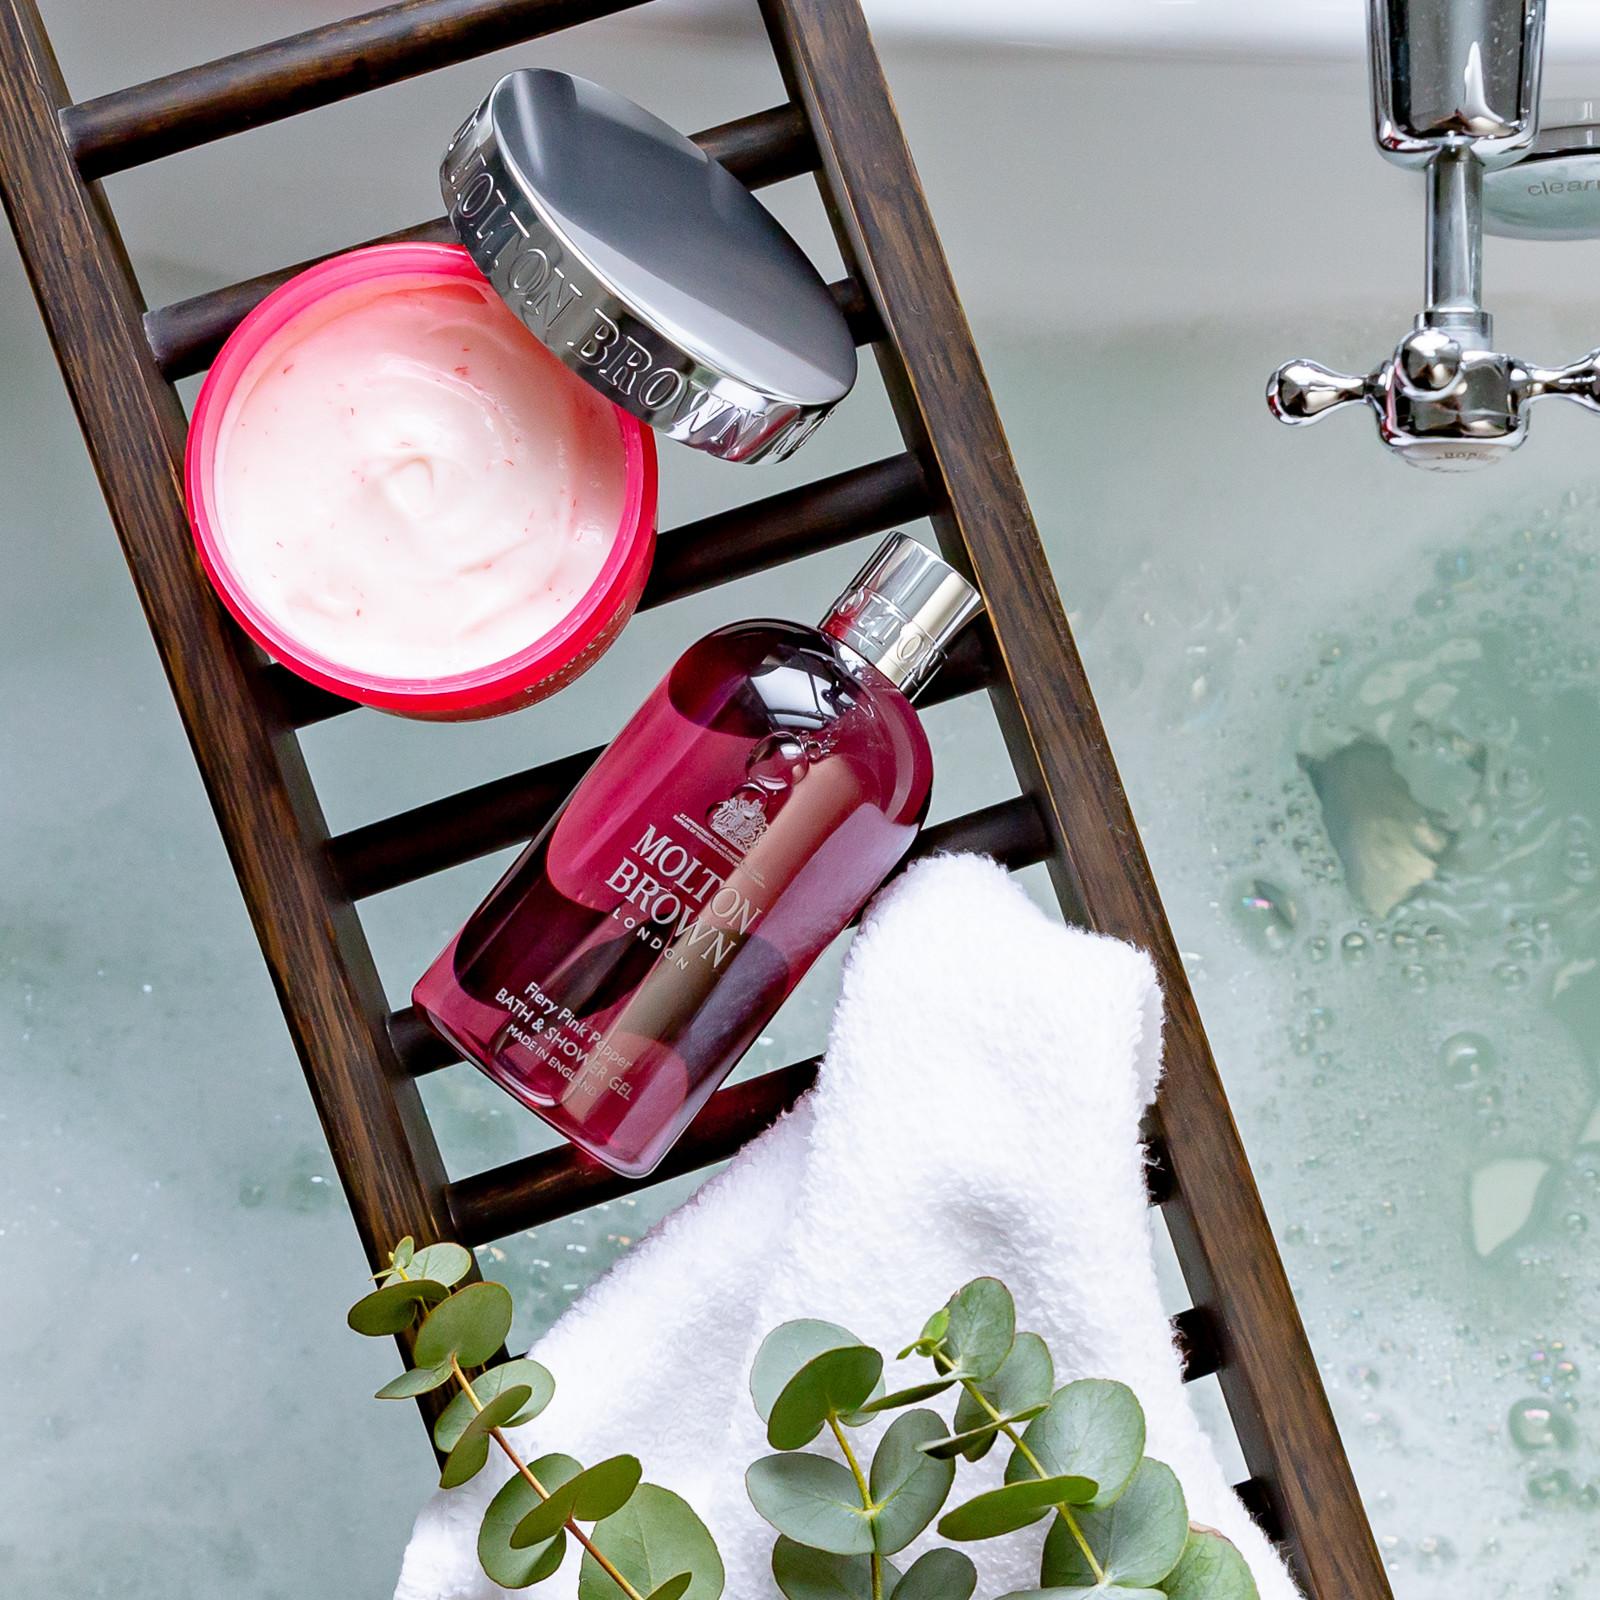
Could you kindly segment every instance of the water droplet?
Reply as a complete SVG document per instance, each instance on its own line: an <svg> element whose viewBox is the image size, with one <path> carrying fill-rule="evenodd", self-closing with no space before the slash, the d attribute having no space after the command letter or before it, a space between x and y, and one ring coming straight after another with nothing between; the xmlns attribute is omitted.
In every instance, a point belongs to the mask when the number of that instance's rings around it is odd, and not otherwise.
<svg viewBox="0 0 1600 1600"><path fill-rule="evenodd" d="M1507 961L1496 964L1493 970L1494 977L1506 989L1520 989L1528 983L1528 975L1525 969L1513 962Z"/></svg>
<svg viewBox="0 0 1600 1600"><path fill-rule="evenodd" d="M1363 961L1371 954L1368 939L1360 932L1353 931L1344 935L1340 942L1341 955L1348 962L1355 963Z"/></svg>
<svg viewBox="0 0 1600 1600"><path fill-rule="evenodd" d="M1560 1468L1534 1475L1528 1481L1528 1491L1530 1498L1540 1503L1555 1503L1566 1499L1572 1495L1575 1485L1570 1473Z"/></svg>
<svg viewBox="0 0 1600 1600"><path fill-rule="evenodd" d="M1530 1454L1569 1450L1575 1442L1575 1431L1570 1420L1541 1397L1517 1401L1510 1409L1507 1422L1508 1435L1518 1449Z"/></svg>
<svg viewBox="0 0 1600 1600"><path fill-rule="evenodd" d="M1456 1560L1456 1550L1448 1539L1435 1535L1428 1535L1418 1540L1416 1548L1420 1566L1427 1568L1434 1568L1451 1564Z"/></svg>
<svg viewBox="0 0 1600 1600"><path fill-rule="evenodd" d="M1234 903L1234 919L1258 948L1275 953L1286 949L1292 942L1297 913L1293 902L1282 888L1268 880L1255 878L1237 894Z"/></svg>
<svg viewBox="0 0 1600 1600"><path fill-rule="evenodd" d="M1496 1064L1494 1048L1487 1038L1475 1032L1463 1032L1453 1035L1444 1042L1440 1052L1440 1062L1446 1081L1453 1087L1460 1089L1474 1088Z"/></svg>

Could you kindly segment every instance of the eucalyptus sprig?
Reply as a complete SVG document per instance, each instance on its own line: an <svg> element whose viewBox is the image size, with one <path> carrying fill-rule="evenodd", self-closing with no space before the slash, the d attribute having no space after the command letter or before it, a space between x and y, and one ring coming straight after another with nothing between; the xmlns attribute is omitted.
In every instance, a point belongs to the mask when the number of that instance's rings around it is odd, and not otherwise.
<svg viewBox="0 0 1600 1600"><path fill-rule="evenodd" d="M492 1441L515 1469L486 1510L478 1540L479 1561L492 1581L508 1589L527 1588L555 1574L566 1556L569 1536L583 1551L578 1588L580 1600L676 1600L718 1600L724 1585L724 1568L709 1531L685 1501L660 1485L644 1483L639 1459L622 1453L585 1468L570 1456L552 1452L527 1463L505 1433L542 1413L554 1394L555 1380L544 1366L525 1357L496 1361L513 1321L513 1298L502 1284L487 1282L462 1283L474 1264L471 1254L457 1243L435 1243L419 1250L408 1236L388 1254L389 1265L374 1276L380 1285L350 1308L348 1324L368 1336L404 1335L422 1318L411 1347L415 1365L376 1391L379 1399L410 1399L453 1383L457 1391L434 1423L434 1442L445 1457L439 1483L446 1489L465 1483L486 1466Z"/></svg>
<svg viewBox="0 0 1600 1600"><path fill-rule="evenodd" d="M1005 1536L1052 1516L1042 1550L1040 1587L1007 1596L1009 1600L1259 1600L1244 1557L1220 1533L1190 1523L1182 1488L1170 1467L1144 1454L1145 1418L1137 1398L1123 1383L1090 1377L1056 1387L1051 1352L1038 1334L1016 1331L1013 1297L1000 1281L985 1276L966 1285L931 1317L901 1356L924 1355L934 1367L931 1379L885 1394L882 1355L836 1324L807 1320L785 1323L764 1340L751 1373L751 1394L776 1451L750 1467L746 1486L754 1507L779 1533L772 1559L774 1579L788 1600L970 1600L977 1572L964 1553L943 1547L927 1551L902 1574L890 1562L939 1515L953 1487L957 1459L975 1463L1003 1436L1012 1447L1001 1484L943 1513L937 1531L955 1543ZM903 1411L884 1432L865 1471L850 1433L883 1412ZM959 1389L951 1425L920 1403ZM844 1460L803 1452L827 1428Z"/></svg>

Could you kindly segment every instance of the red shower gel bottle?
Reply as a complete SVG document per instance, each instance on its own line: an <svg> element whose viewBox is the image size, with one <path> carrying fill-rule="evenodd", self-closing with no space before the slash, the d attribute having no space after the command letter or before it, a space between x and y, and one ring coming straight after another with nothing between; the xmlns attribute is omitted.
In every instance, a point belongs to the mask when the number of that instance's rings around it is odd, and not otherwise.
<svg viewBox="0 0 1600 1600"><path fill-rule="evenodd" d="M926 810L932 774L928 742L908 695L931 674L949 637L978 609L976 593L951 569L912 539L892 534L818 628L765 620L717 630L686 652L417 985L412 998L436 1029L495 1081L590 1155L623 1174L640 1177L655 1167L812 964L908 850Z"/></svg>

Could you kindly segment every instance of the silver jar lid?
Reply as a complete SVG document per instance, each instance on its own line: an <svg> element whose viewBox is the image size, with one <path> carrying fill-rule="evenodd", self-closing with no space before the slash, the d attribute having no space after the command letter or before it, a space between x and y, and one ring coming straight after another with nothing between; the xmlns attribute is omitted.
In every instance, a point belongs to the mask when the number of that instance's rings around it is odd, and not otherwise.
<svg viewBox="0 0 1600 1600"><path fill-rule="evenodd" d="M829 611L820 628L863 658L909 696L926 682L943 658L945 648L964 625L982 609L981 595L954 568L914 539L899 531L889 534Z"/></svg>
<svg viewBox="0 0 1600 1600"><path fill-rule="evenodd" d="M662 433L719 458L742 462L782 459L796 449L854 384L858 359L848 325L822 278L792 239L747 188L682 134L614 91L556 70L515 70L500 81L454 136L441 165L441 185L453 227L479 268L526 326L569 367L614 402Z"/></svg>

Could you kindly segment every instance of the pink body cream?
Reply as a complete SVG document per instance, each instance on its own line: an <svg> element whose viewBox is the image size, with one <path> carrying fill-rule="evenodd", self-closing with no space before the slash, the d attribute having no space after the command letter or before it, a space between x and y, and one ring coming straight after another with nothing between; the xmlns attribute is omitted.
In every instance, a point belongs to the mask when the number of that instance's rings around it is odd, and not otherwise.
<svg viewBox="0 0 1600 1600"><path fill-rule="evenodd" d="M653 551L656 467L650 433L567 370L527 331L455 245L399 245L359 250L309 269L272 294L240 325L212 368L195 409L187 459L189 501L202 560L233 615L270 654L314 682L365 703L425 717L491 715L541 697L577 675L609 644L636 605Z"/></svg>

